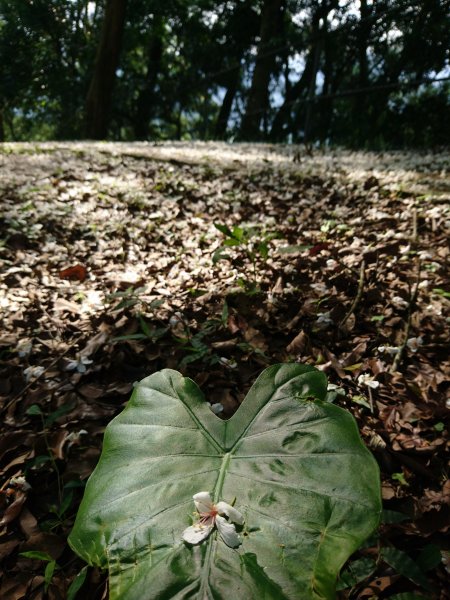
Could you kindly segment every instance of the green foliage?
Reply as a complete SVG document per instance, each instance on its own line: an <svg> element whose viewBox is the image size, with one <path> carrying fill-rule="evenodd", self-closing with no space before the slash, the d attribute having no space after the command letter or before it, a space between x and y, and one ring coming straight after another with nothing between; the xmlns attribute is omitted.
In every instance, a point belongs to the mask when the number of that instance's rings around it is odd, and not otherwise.
<svg viewBox="0 0 450 600"><path fill-rule="evenodd" d="M27 551L20 553L20 556L27 558L43 561L47 563L44 570L44 589L46 593L53 577L54 571L60 568L56 561L48 554L44 552L38 551Z"/></svg>
<svg viewBox="0 0 450 600"><path fill-rule="evenodd" d="M239 226L234 226L232 230L226 225L215 223L215 228L221 232L225 237L223 244L214 253L212 259L214 265L222 259L232 260L232 256L227 251L228 248L234 248L251 263L252 267L253 281L249 281L245 278L241 278L240 282L242 287L251 293L255 293L260 290L256 284L257 274L257 266L259 261L266 261L270 253L270 241L279 237L279 234L272 232L267 232L256 226L243 227Z"/></svg>
<svg viewBox="0 0 450 600"><path fill-rule="evenodd" d="M263 95L267 98L274 92L285 101L285 105L250 107L248 86L255 66L255 46L263 26L264 2L251 0L179 2L175 0L128 0L119 66L113 91L102 90L112 98L109 139L233 139L241 128L241 114L255 114L260 124L259 138L274 141L303 141L306 136L312 140L363 147L420 146L446 144L449 127L449 82L429 83L437 75L443 78L448 67L447 36L450 18L444 2L398 6L391 0L381 0L355 12L346 5L323 5L307 1L287 3L282 22L275 28L271 47L262 54L270 63ZM35 0L31 2L0 0L0 56L4 57L0 85L0 133L8 140L83 139L86 97L98 49L106 2L83 0ZM310 102L312 63L323 75L324 85ZM317 29L317 22L329 20L331 9L333 25L329 30ZM305 71L297 72L303 62Z"/></svg>
<svg viewBox="0 0 450 600"><path fill-rule="evenodd" d="M379 475L375 461L359 438L356 424L350 414L326 401L327 381L323 373L309 366L289 364L271 366L261 374L234 416L223 422L210 411L196 383L167 368L139 382L126 409L107 426L101 459L89 481L68 543L89 564L109 569L111 600L144 600L180 597L226 599L231 598L334 599L336 578L346 559L376 527L381 509ZM220 499L233 504L246 518L240 533L242 543L236 550L229 547L214 533L196 547L182 542L182 533L192 522L193 494L209 490L215 503Z"/></svg>
<svg viewBox="0 0 450 600"><path fill-rule="evenodd" d="M67 596L66 600L75 600L77 594L83 585L86 579L88 569L87 565L81 569L72 582L67 591Z"/></svg>
<svg viewBox="0 0 450 600"><path fill-rule="evenodd" d="M387 548L382 548L380 554L383 560L398 572L426 590L431 592L431 587L423 571L416 562L412 559L404 552L393 547L385 547Z"/></svg>
<svg viewBox="0 0 450 600"><path fill-rule="evenodd" d="M337 587L338 590L344 589L355 586L358 583L364 580L374 572L376 568L376 563L373 559L367 558L362 558L351 562L347 568L341 573Z"/></svg>

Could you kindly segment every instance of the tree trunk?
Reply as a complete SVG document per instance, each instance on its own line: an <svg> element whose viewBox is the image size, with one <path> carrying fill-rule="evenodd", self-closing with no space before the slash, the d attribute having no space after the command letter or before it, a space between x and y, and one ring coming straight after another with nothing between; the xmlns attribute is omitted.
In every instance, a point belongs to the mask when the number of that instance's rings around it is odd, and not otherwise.
<svg viewBox="0 0 450 600"><path fill-rule="evenodd" d="M284 0L265 0L261 15L260 42L249 95L245 114L241 124L240 133L240 139L255 140L261 138L260 125L264 112L268 109L270 77L275 64L276 54L274 50L280 42L283 20Z"/></svg>
<svg viewBox="0 0 450 600"><path fill-rule="evenodd" d="M3 109L0 109L0 142L4 143L5 139L4 120L3 117Z"/></svg>
<svg viewBox="0 0 450 600"><path fill-rule="evenodd" d="M323 65L324 81L322 93L319 99L320 129L320 140L324 142L329 140L331 130L333 122L333 107L334 103L333 99L335 67L335 56L334 47L328 35L328 30L327 23L325 23L324 36L324 45L323 54L324 52Z"/></svg>
<svg viewBox="0 0 450 600"><path fill-rule="evenodd" d="M357 130L356 135L358 145L364 145L367 140L368 127L367 108L367 94L364 90L368 85L368 69L367 46L370 33L371 25L368 19L369 13L369 9L367 4L367 0L360 0L360 22L358 30L358 59L359 67L358 86L362 91L355 96L355 115L357 115Z"/></svg>
<svg viewBox="0 0 450 600"><path fill-rule="evenodd" d="M236 69L231 72L226 93L223 100L215 126L215 139L225 139L227 127L234 99L236 95L239 86L241 71L240 67L236 67Z"/></svg>
<svg viewBox="0 0 450 600"><path fill-rule="evenodd" d="M136 139L140 140L144 140L148 139L149 133L149 125L152 112L155 88L163 54L164 46L163 38L164 30L164 22L161 17L156 16L148 48L147 73L147 78L144 87L140 92L137 101L137 105L134 123L134 131Z"/></svg>
<svg viewBox="0 0 450 600"><path fill-rule="evenodd" d="M308 92L308 97L306 105L306 109L304 129L304 133L303 137L305 143L310 142L314 106L316 91L316 83L321 51L321 40L318 40L315 46L314 50L313 63Z"/></svg>
<svg viewBox="0 0 450 600"><path fill-rule="evenodd" d="M86 134L89 139L104 139L108 131L112 101L112 94L119 60L125 20L126 4L127 0L108 0L106 5L104 18L95 63L94 70L86 100Z"/></svg>
<svg viewBox="0 0 450 600"><path fill-rule="evenodd" d="M336 0L329 2L324 0L317 8L312 17L311 30L312 43L308 52L304 70L298 82L291 86L283 104L279 109L273 121L270 135L272 140L277 141L281 141L285 138L287 133L291 133L298 137L298 131L296 131L300 126L300 114L305 114L301 109L302 103L306 98L307 102L306 115L306 125L309 129L311 125L312 113L312 105L318 68L320 63L320 59L322 40L322 35L320 25L320 20L324 19L325 24L329 13L337 4ZM297 99L300 105L294 118L291 122L292 107ZM292 125L290 132L285 129L288 123ZM326 31L326 25L324 25L324 31Z"/></svg>

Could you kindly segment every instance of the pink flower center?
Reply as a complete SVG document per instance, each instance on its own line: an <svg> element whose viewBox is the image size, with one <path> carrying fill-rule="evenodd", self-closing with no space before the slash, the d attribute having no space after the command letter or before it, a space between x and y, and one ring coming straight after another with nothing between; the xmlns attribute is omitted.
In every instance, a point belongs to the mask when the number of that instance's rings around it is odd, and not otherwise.
<svg viewBox="0 0 450 600"><path fill-rule="evenodd" d="M212 523L213 524L215 524L215 520L218 513L218 512L215 506L213 506L209 512L205 513L200 513L200 517L199 522L204 525Z"/></svg>

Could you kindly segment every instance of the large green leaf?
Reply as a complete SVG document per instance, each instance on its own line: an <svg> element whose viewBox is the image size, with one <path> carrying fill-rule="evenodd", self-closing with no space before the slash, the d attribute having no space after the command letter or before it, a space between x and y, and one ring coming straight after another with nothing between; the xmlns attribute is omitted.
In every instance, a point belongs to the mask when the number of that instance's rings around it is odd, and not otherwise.
<svg viewBox="0 0 450 600"><path fill-rule="evenodd" d="M212 413L195 383L172 370L162 370L137 384L127 408L107 426L101 459L90 479L69 541L73 549L89 563L110 570L110 600L212 599L216 600L289 599L300 600L334 598L336 578L344 562L377 525L381 508L378 467L362 443L351 414L325 401L327 378L315 368L296 364L274 365L262 373L231 420L223 421ZM194 507L192 495L201 491L209 491L215 499L230 503L236 498L235 507L246 517L241 535L242 543L237 549L229 548L215 532L199 546L190 546L181 540L184 529L191 524Z"/></svg>

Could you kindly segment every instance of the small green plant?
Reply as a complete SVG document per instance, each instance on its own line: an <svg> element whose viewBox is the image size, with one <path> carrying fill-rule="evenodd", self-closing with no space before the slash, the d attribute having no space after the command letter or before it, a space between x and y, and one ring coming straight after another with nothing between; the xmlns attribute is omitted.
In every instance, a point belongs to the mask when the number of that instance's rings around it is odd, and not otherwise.
<svg viewBox="0 0 450 600"><path fill-rule="evenodd" d="M266 232L257 226L245 227L235 226L231 229L225 225L214 223L215 228L225 236L223 243L214 253L212 259L214 264L225 259L230 260L232 257L226 252L231 248L236 248L249 260L252 266L252 271L253 279L251 288L253 291L257 280L257 266L259 261L266 261L270 253L270 241L280 237L278 233L270 232ZM241 283L242 288L246 286Z"/></svg>
<svg viewBox="0 0 450 600"><path fill-rule="evenodd" d="M84 488L84 483L74 480L63 484L58 465L48 439L48 430L55 421L69 412L74 408L74 404L69 403L46 415L45 415L40 406L36 404L31 405L26 412L29 416L35 416L40 418L42 425L42 433L47 453L38 455L27 462L25 472L34 471L41 469L51 469L56 476L57 488L57 493L54 497L55 502L47 506L48 513L53 516L45 520L40 522L40 528L44 531L53 531L57 528L65 526L67 519L70 515L70 511L73 507L75 499L74 491L80 488Z"/></svg>
<svg viewBox="0 0 450 600"><path fill-rule="evenodd" d="M188 597L194 599L262 598L284 600L334 600L337 576L346 560L376 528L381 511L379 472L375 461L360 439L356 423L351 414L327 401L327 381L324 373L308 365L286 364L271 366L261 374L234 415L227 421L214 416L196 383L167 368L144 379L136 387L126 409L107 426L100 462L90 479L68 543L87 563L109 570L109 600L151 600L155 598Z"/></svg>
<svg viewBox="0 0 450 600"><path fill-rule="evenodd" d="M112 310L117 311L132 307L137 305L141 308L147 306L147 304L142 298L146 291L145 286L135 288L132 285L125 290L112 293L107 296L106 300L112 303ZM159 300L155 300L148 305L152 308L158 306ZM118 299L119 303L115 303Z"/></svg>
<svg viewBox="0 0 450 600"><path fill-rule="evenodd" d="M207 344L205 339L209 335L217 331L223 324L221 320L217 319L211 319L204 322L198 332L193 333L188 323L181 318L178 319L179 326L177 332L172 334L173 339L181 346L185 354L179 364L180 368L184 367L188 364L200 360L206 365L212 366L220 361L220 357L216 353L212 352L211 347Z"/></svg>
<svg viewBox="0 0 450 600"><path fill-rule="evenodd" d="M136 288L130 287L126 290L121 292L117 292L107 297L109 301L119 300L118 304L113 306L113 311L117 311L126 309L136 307L135 314L138 320L139 328L139 332L114 337L112 341L118 342L121 341L150 339L155 342L165 335L169 328L157 318L155 313L156 309L164 303L164 299L154 299L148 302L141 297L145 294L145 287ZM152 326L145 317L149 314L160 322L160 326Z"/></svg>
<svg viewBox="0 0 450 600"><path fill-rule="evenodd" d="M60 568L60 567L54 559L48 554L44 552L36 551L29 551L20 553L21 557L43 561L47 563L44 570L44 590L46 593L53 577L54 571Z"/></svg>

